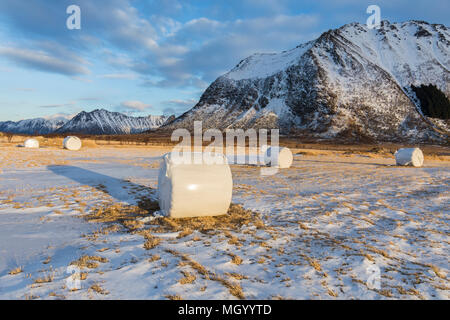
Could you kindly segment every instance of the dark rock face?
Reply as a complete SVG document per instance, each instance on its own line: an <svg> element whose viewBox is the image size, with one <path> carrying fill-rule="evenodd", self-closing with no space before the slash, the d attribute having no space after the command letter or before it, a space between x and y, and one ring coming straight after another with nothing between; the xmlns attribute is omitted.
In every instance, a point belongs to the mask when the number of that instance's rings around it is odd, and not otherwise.
<svg viewBox="0 0 450 320"><path fill-rule="evenodd" d="M393 24L383 21L380 30L369 30L363 25L353 23L334 30L327 31L315 40L278 54L255 54L240 62L233 70L217 79L206 89L197 105L174 121L164 126L165 131L180 128L192 129L194 121L203 120L203 128L280 128L282 133L302 132L320 138L330 138L342 136L362 136L375 140L408 141L429 141L442 139L420 116L410 94L401 89L412 84L433 83L450 98L450 33L448 27L415 21Z"/></svg>

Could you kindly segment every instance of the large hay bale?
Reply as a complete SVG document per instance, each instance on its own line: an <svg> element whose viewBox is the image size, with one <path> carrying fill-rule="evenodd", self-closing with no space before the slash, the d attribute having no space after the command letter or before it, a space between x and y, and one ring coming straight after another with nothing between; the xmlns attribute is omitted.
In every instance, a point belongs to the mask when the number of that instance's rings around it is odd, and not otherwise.
<svg viewBox="0 0 450 320"><path fill-rule="evenodd" d="M290 149L289 148L281 147L268 147L265 151L264 160L266 165L269 165L273 167L284 168L290 168L293 162L293 155Z"/></svg>
<svg viewBox="0 0 450 320"><path fill-rule="evenodd" d="M82 145L82 143L80 139L78 137L74 136L67 136L63 141L63 148L74 151L80 150Z"/></svg>
<svg viewBox="0 0 450 320"><path fill-rule="evenodd" d="M403 148L396 151L395 156L397 165L406 166L422 167L424 161L424 157L422 152L421 149L417 148Z"/></svg>
<svg viewBox="0 0 450 320"><path fill-rule="evenodd" d="M24 145L25 148L39 148L39 141L35 139L30 138L30 139L25 140Z"/></svg>
<svg viewBox="0 0 450 320"><path fill-rule="evenodd" d="M201 160L199 164L194 161L195 153L185 154L187 161L181 161L174 153L169 153L164 156L159 172L158 182L159 205L163 214L169 217L176 218L207 216L213 216L226 214L231 203L233 185L231 171L225 156L223 155L208 153L200 153Z"/></svg>

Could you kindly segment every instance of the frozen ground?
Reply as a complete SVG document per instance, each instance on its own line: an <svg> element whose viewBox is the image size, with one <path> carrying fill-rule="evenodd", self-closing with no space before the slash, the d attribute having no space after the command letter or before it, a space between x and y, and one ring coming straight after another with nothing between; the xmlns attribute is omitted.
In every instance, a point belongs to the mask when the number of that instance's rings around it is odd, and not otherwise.
<svg viewBox="0 0 450 320"><path fill-rule="evenodd" d="M273 176L260 176L258 167L232 166L234 182L233 202L253 211L246 219L229 221L212 218L203 221L175 221L153 217L159 157L168 150L157 148L94 148L73 152L51 148L32 150L0 146L0 299L234 299L240 298L253 299L449 299L449 202L450 162L426 159L424 168L403 168L394 166L393 156L385 156L336 152L305 152L295 155L294 166ZM79 283L69 276L78 270L81 276Z"/></svg>

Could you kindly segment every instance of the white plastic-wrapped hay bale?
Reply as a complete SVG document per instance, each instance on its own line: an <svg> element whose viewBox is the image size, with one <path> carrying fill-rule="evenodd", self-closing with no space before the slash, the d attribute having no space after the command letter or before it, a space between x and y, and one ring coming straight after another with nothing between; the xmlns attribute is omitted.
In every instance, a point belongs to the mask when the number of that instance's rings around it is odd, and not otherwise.
<svg viewBox="0 0 450 320"><path fill-rule="evenodd" d="M281 147L274 147L270 146L272 147L267 147L265 151L264 158L266 165L269 165L273 167L284 168L290 168L293 162L293 155L290 149L289 148Z"/></svg>
<svg viewBox="0 0 450 320"><path fill-rule="evenodd" d="M63 141L63 148L70 150L76 151L81 149L82 143L80 139L78 137L74 136L67 136Z"/></svg>
<svg viewBox="0 0 450 320"><path fill-rule="evenodd" d="M25 148L39 148L39 141L35 139L30 138L30 139L25 140L24 145Z"/></svg>
<svg viewBox="0 0 450 320"><path fill-rule="evenodd" d="M404 148L397 150L395 154L396 162L397 165L406 166L422 167L424 161L424 157L422 152L421 149L417 148Z"/></svg>
<svg viewBox="0 0 450 320"><path fill-rule="evenodd" d="M164 156L159 172L158 182L159 206L165 216L176 218L207 216L213 216L226 214L231 203L233 185L231 171L225 156L220 154L204 153L200 153L202 160L199 164L192 161L196 153L189 153L188 158L191 161L181 161L174 153L169 153Z"/></svg>

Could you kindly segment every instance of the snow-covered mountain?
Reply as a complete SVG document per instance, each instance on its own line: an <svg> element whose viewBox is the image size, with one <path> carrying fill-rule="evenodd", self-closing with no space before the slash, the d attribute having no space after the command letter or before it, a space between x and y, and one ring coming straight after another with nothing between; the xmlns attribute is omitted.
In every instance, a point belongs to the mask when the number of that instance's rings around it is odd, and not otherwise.
<svg viewBox="0 0 450 320"><path fill-rule="evenodd" d="M28 134L70 133L93 134L122 134L139 133L158 128L170 118L165 116L156 116L152 115L144 117L135 117L116 112L112 112L102 109L98 109L91 112L81 112L72 118L67 120L63 117L50 117L46 119L42 118L23 120L16 122L10 121L0 122L0 132L6 132Z"/></svg>
<svg viewBox="0 0 450 320"><path fill-rule="evenodd" d="M48 119L43 118L39 118L17 121L18 122L10 121L0 122L0 132L16 133L27 134L48 134L53 132L64 125L68 120L60 117L56 118Z"/></svg>
<svg viewBox="0 0 450 320"><path fill-rule="evenodd" d="M282 133L294 132L323 138L338 137L358 138L363 137L380 140L400 140L423 141L440 138L423 119L417 110L408 89L411 85L434 84L450 98L450 30L446 26L419 21L410 21L402 23L390 23L383 20L380 29L368 29L365 25L354 23L324 33L317 39L285 52L270 54L255 54L243 60L233 69L213 82L203 94L197 105L174 121L164 126L164 129L184 128L191 129L195 120L203 120L203 128L280 128Z"/></svg>
<svg viewBox="0 0 450 320"><path fill-rule="evenodd" d="M135 117L116 112L112 112L102 109L98 109L91 112L81 112L55 131L57 133L73 133L96 134L126 134L139 133L158 128L166 122L167 118L166 116L156 116L152 115L144 117Z"/></svg>

